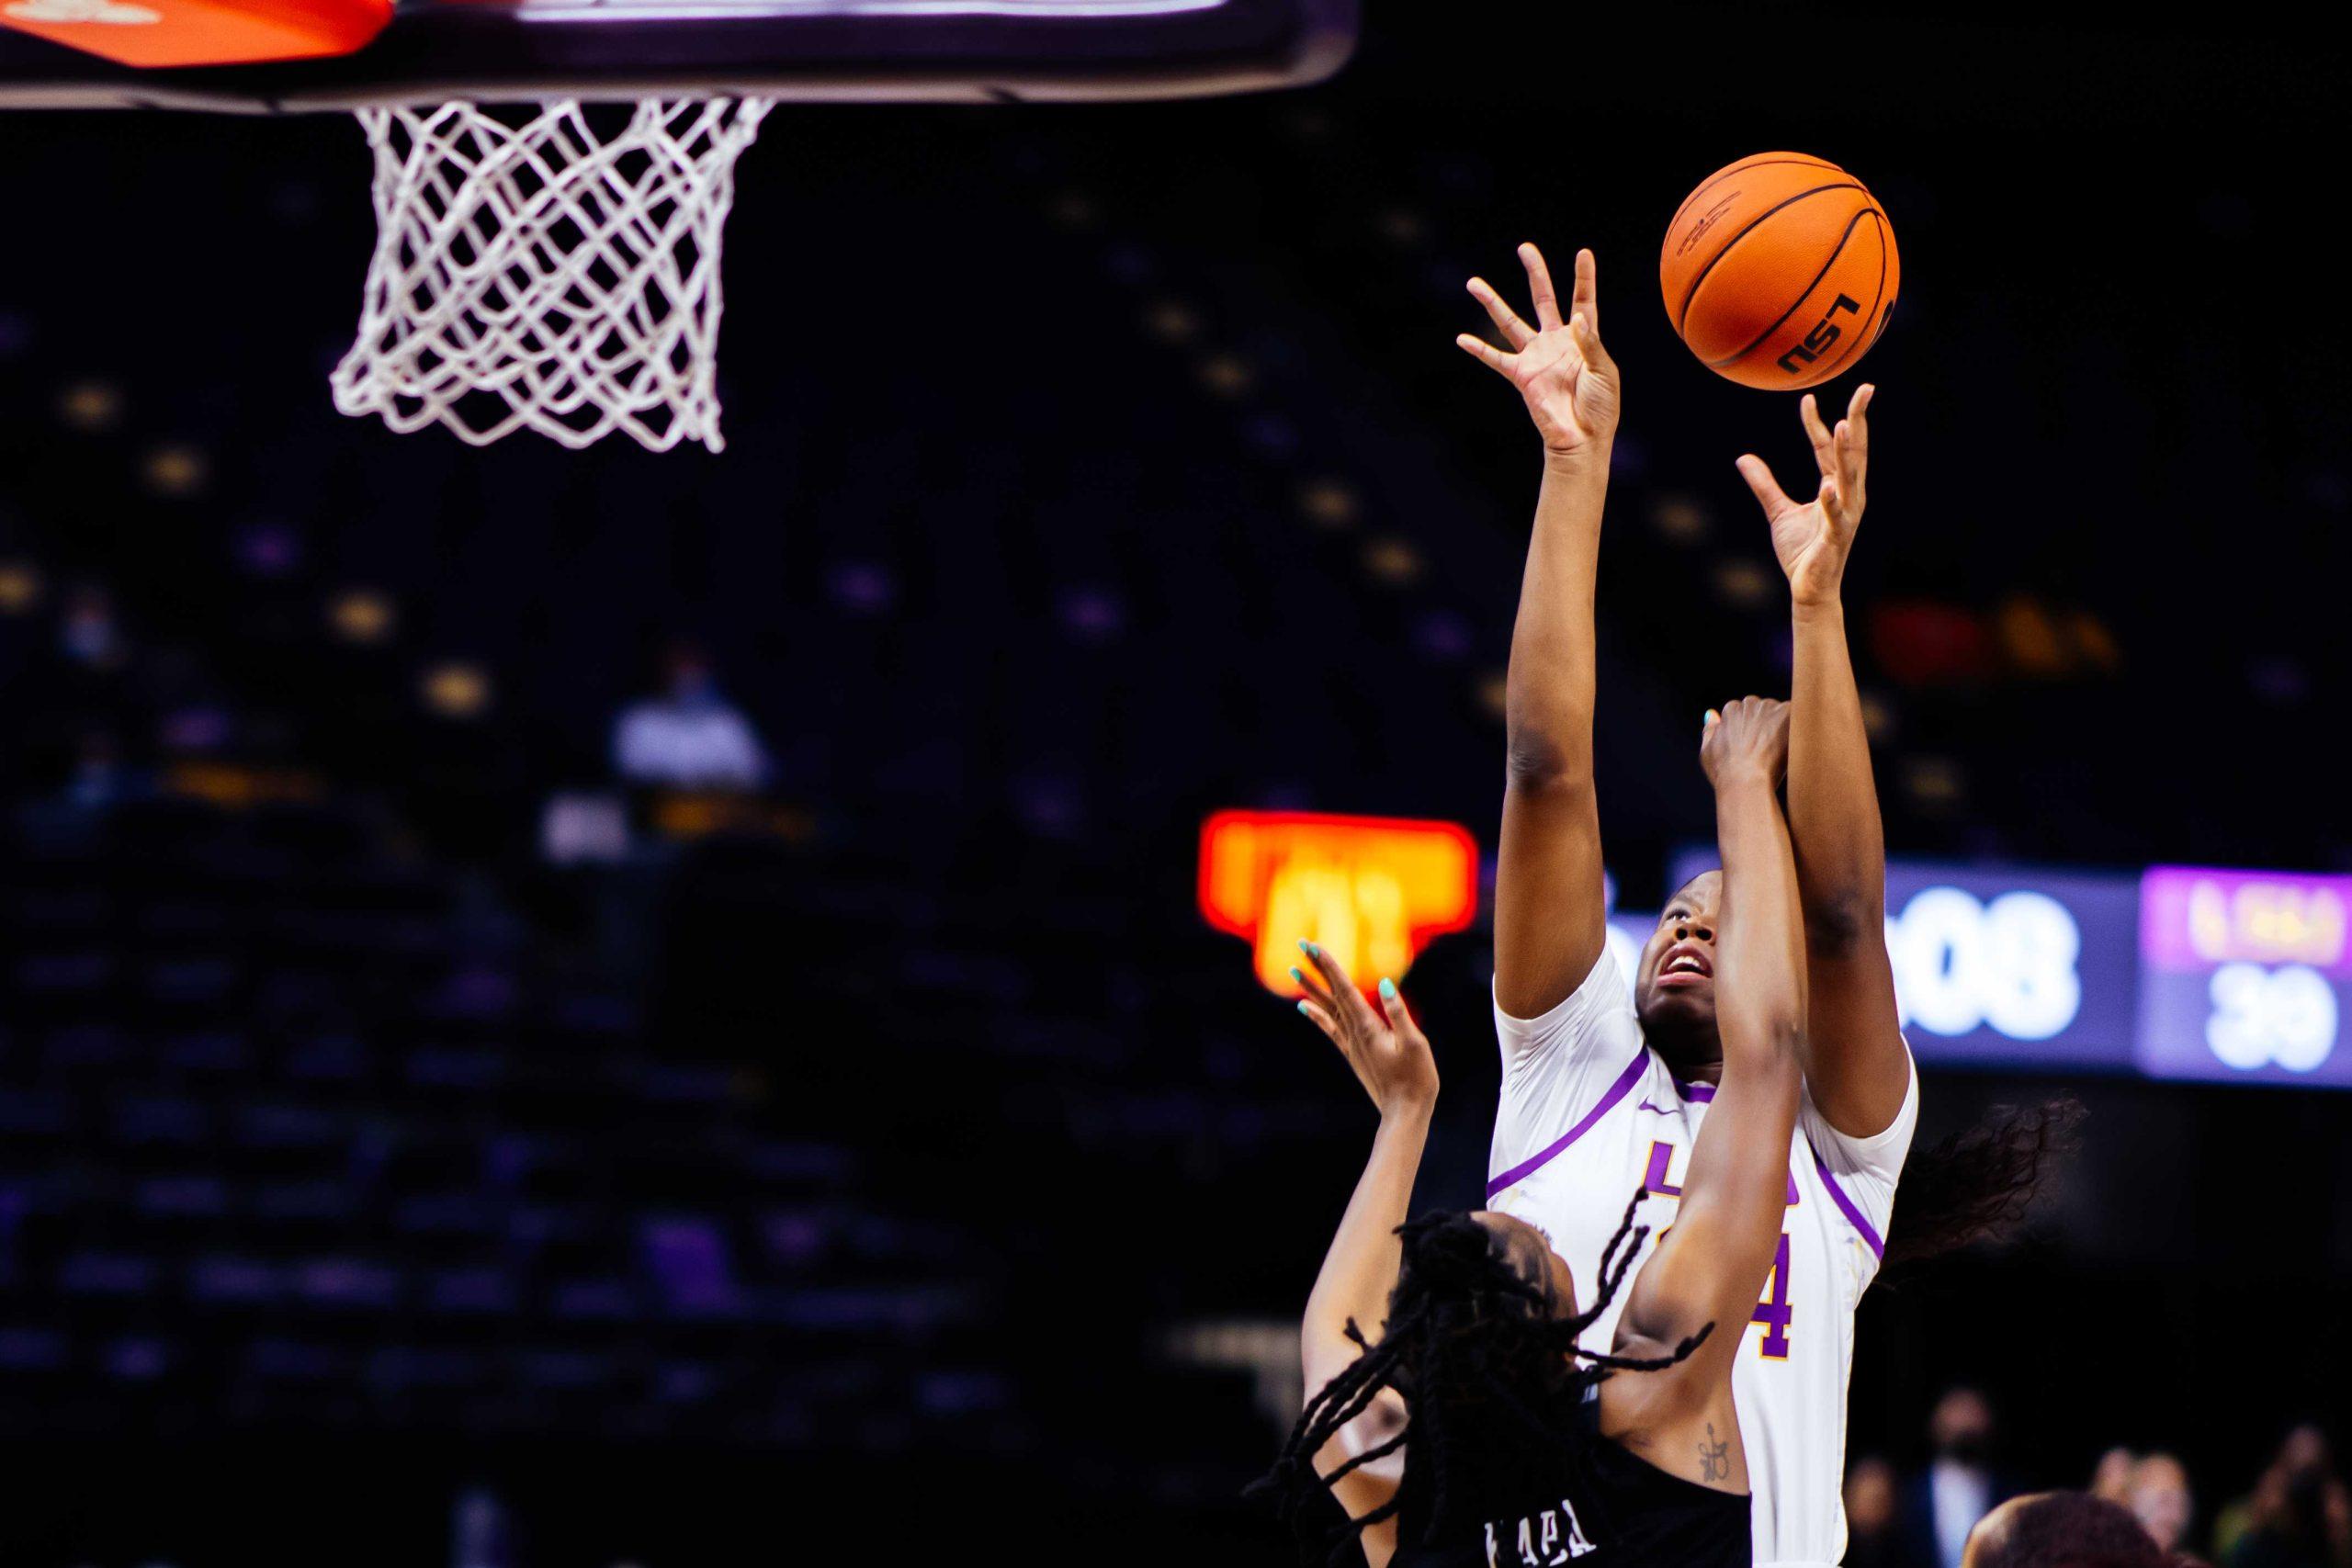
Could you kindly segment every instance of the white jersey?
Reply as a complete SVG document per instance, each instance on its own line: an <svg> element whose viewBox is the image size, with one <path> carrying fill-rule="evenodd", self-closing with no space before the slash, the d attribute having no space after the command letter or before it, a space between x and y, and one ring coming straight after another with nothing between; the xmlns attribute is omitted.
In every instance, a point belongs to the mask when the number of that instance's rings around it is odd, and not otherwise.
<svg viewBox="0 0 2352 1568"><path fill-rule="evenodd" d="M1880 1265L1898 1175L1917 1124L1917 1067L1901 1111L1888 1128L1866 1140L1839 1134L1804 1097L1792 1141L1787 1217L1779 1253L1734 1365L1733 1391L1751 1483L1755 1563L1835 1565L1847 1545L1841 1491L1855 1308ZM1503 1055L1502 1088L1488 1168L1487 1205L1538 1225L1573 1270L1580 1295L1594 1289L1600 1256L1637 1189L1644 1194L1636 1222L1651 1227L1644 1260L1669 1223L1712 1086L1679 1083L1644 1039L1621 964L1606 951L1577 991L1539 1019L1522 1021L1495 1010ZM1588 1348L1607 1351L1634 1276L1582 1338Z"/></svg>

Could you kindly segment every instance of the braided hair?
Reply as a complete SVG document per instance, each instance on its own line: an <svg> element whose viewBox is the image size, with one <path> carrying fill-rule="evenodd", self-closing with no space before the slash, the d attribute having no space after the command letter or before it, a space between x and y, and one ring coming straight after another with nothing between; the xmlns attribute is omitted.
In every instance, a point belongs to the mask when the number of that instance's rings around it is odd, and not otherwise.
<svg viewBox="0 0 2352 1568"><path fill-rule="evenodd" d="M1502 1441L1498 1422L1547 1444L1573 1444L1580 1439L1555 1420L1611 1371L1653 1371L1690 1357L1714 1326L1710 1323L1662 1359L1624 1358L1584 1349L1576 1342L1612 1302L1649 1231L1633 1223L1642 1194L1637 1191L1601 1258L1592 1304L1570 1317L1553 1317L1545 1290L1513 1269L1494 1233L1462 1211L1430 1213L1398 1227L1404 1256L1381 1340L1371 1344L1351 1318L1344 1330L1363 1354L1311 1397L1271 1470L1246 1495L1271 1499L1295 1528L1309 1504L1338 1480L1413 1440L1413 1463L1427 1478L1430 1502L1423 1544L1431 1544L1448 1516L1455 1477ZM1410 1409L1409 1427L1322 1475L1314 1469L1314 1456L1385 1389L1396 1390ZM1405 1494L1398 1495L1329 1533L1329 1562L1342 1561L1364 1528L1397 1514Z"/></svg>
<svg viewBox="0 0 2352 1568"><path fill-rule="evenodd" d="M2061 1096L2033 1106L1994 1106L1984 1120L1915 1155L1906 1162L1883 1260L1890 1266L1919 1262L1982 1243L1999 1243L2015 1235L2054 1167L2070 1157L2079 1146L2078 1130L2086 1111L2077 1098Z"/></svg>

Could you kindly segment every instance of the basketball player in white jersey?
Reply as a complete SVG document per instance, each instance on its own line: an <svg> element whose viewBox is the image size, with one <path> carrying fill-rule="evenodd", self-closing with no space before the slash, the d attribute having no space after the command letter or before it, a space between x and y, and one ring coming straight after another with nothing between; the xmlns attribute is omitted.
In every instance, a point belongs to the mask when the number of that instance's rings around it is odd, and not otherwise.
<svg viewBox="0 0 2352 1568"><path fill-rule="evenodd" d="M1544 473L1507 677L1508 767L1496 894L1495 1012L1504 1061L1487 1205L1540 1227L1574 1270L1593 1269L1635 1185L1653 1239L1671 1223L1691 1146L1721 1070L1713 983L1721 879L1711 872L1676 892L1628 981L1606 949L1602 854L1593 784L1594 613L1597 555L1620 390L1619 373L1599 341L1594 258L1580 251L1566 321L1540 253L1521 247L1536 320L1523 321L1483 279L1469 284L1503 341L1500 348L1465 333L1460 345L1514 384L1544 440ZM1883 843L1864 728L1842 626L1838 584L1864 502L1867 385L1833 431L1806 396L1801 412L1822 475L1816 497L1799 504L1753 456L1737 465L1764 508L1792 592L1795 655L1786 790L1806 938L1805 1089L1792 1145L1784 1239L1734 1367L1734 1396L1751 1480L1755 1562L1785 1567L1838 1563L1847 1538L1840 1493L1854 1310L1881 1262L1896 1183L1917 1120L1917 1077L1901 1034L1883 931ZM1582 1342L1605 1351L1616 1325L1603 1317ZM1652 646L1672 657L1671 626Z"/></svg>

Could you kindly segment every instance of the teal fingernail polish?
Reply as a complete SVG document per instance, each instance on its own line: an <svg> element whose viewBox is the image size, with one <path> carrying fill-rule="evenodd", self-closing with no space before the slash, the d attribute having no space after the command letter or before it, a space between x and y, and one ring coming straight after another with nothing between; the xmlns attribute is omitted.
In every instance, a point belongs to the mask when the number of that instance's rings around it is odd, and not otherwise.
<svg viewBox="0 0 2352 1568"><path fill-rule="evenodd" d="M1385 999L1395 999L1397 994L1396 986L1391 979L1384 977L1379 984L1379 992Z"/></svg>
<svg viewBox="0 0 2352 1568"><path fill-rule="evenodd" d="M1302 953L1312 956L1315 951L1314 943L1302 938L1297 944Z"/></svg>
<svg viewBox="0 0 2352 1568"><path fill-rule="evenodd" d="M1294 965L1289 968L1288 973L1295 981L1304 984L1304 976L1301 970L1297 966Z"/></svg>
<svg viewBox="0 0 2352 1568"><path fill-rule="evenodd" d="M1298 1011L1303 1015L1309 1015L1308 1004L1305 999L1301 999L1296 1004Z"/></svg>

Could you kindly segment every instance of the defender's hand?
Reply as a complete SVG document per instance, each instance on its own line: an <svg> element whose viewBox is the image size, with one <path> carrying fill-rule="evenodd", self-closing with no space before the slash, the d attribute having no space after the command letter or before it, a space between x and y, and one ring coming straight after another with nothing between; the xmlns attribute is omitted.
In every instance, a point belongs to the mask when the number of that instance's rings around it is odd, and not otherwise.
<svg viewBox="0 0 2352 1568"><path fill-rule="evenodd" d="M1482 277L1470 278L1467 288L1486 310L1507 347L1501 350L1470 333L1456 339L1462 348L1509 379L1521 394L1550 455L1604 451L1614 434L1620 410L1620 375L1598 337L1596 264L1589 249L1577 253L1570 319L1564 324L1548 269L1537 247L1528 243L1518 249L1530 283L1536 324L1531 328Z"/></svg>
<svg viewBox="0 0 2352 1568"><path fill-rule="evenodd" d="M1751 696L1727 703L1720 713L1710 709L1703 721L1701 762L1711 784L1719 790L1744 777L1759 777L1776 788L1786 772L1789 708L1783 701Z"/></svg>
<svg viewBox="0 0 2352 1568"><path fill-rule="evenodd" d="M1803 397L1800 411L1822 479L1815 500L1799 504L1781 490L1767 465L1753 454L1740 457L1736 466L1766 513L1776 554L1798 605L1835 603L1848 556L1864 509L1868 447L1867 411L1875 388L1866 383L1854 392L1847 416L1832 430L1824 424L1811 392Z"/></svg>
<svg viewBox="0 0 2352 1568"><path fill-rule="evenodd" d="M1292 968L1291 974L1308 993L1299 1007L1336 1043L1383 1116L1428 1109L1435 1100L1440 1084L1430 1047L1391 981L1381 981L1382 1010L1376 1012L1354 986L1336 958L1317 944L1301 942L1300 946L1320 976Z"/></svg>

